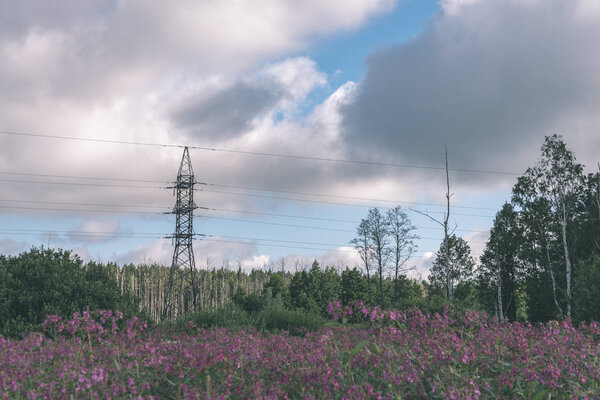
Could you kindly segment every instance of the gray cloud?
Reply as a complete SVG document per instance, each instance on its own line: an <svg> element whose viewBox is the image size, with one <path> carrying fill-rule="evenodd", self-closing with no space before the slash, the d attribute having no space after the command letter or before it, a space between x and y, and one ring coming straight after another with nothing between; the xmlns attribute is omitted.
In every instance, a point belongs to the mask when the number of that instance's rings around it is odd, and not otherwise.
<svg viewBox="0 0 600 400"><path fill-rule="evenodd" d="M558 132L563 134L568 144L573 146L582 161L594 161L600 148L600 125L596 114L600 104L600 59L596 46L600 41L600 25L595 18L586 17L586 8L597 7L585 1L531 1L512 0L503 2L490 1L446 2L447 12L441 13L423 33L410 42L377 52L368 59L368 74L360 86L354 101L344 109L343 132L349 147L355 153L367 151L403 162L440 165L443 161L443 145L449 144L451 167L511 171L520 172L537 158L543 136ZM478 176L489 181L490 176Z"/></svg>
<svg viewBox="0 0 600 400"><path fill-rule="evenodd" d="M279 96L274 92L264 88L252 86L243 82L238 83L211 96L191 99L173 113L171 117L177 126L187 131L195 131L196 135L206 139L217 138L223 140L239 134L251 128L251 124L254 119L260 117L275 104Z"/></svg>

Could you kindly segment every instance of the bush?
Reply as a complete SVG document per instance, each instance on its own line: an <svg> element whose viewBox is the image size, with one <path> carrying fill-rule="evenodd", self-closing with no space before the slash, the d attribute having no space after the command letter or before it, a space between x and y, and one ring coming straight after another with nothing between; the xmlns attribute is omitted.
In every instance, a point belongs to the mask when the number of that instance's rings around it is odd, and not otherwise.
<svg viewBox="0 0 600 400"><path fill-rule="evenodd" d="M594 255L588 259L580 262L575 267L576 274L573 284L573 314L575 322L585 321L587 322L600 320L600 255Z"/></svg>
<svg viewBox="0 0 600 400"><path fill-rule="evenodd" d="M228 307L226 308L205 310L194 313L187 317L178 321L178 325L191 323L195 324L200 328L208 329L211 328L226 328L230 329L247 327L252 324L249 314L242 309L235 307Z"/></svg>
<svg viewBox="0 0 600 400"><path fill-rule="evenodd" d="M273 332L284 330L296 335L300 335L310 331L315 331L327 324L327 320L317 313L313 313L300 310L290 310L282 306L280 303L274 302L273 304L264 308L260 312L256 313L248 312L236 306L230 306L224 308L200 311L180 319L175 322L175 327L177 330L193 328L209 329L212 328L226 328L232 330L253 327L259 330Z"/></svg>
<svg viewBox="0 0 600 400"><path fill-rule="evenodd" d="M121 309L129 316L138 312L138 301L130 297L122 296L116 281L110 277L107 270L99 265L90 263L89 267L84 265L81 259L69 251L34 248L15 257L0 256L0 334L15 337L34 330L40 330L42 322L47 315L70 317L75 313L86 310L109 309Z"/></svg>
<svg viewBox="0 0 600 400"><path fill-rule="evenodd" d="M321 315L317 313L298 310L291 310L279 307L269 307L260 312L256 317L255 326L259 329L270 331L275 331L284 330L296 335L301 335L309 331L314 331L324 326L327 322Z"/></svg>

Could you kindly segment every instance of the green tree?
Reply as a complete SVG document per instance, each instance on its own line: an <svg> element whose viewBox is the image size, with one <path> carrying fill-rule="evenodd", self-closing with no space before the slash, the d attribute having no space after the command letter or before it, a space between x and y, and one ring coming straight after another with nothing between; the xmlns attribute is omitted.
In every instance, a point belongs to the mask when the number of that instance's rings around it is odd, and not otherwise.
<svg viewBox="0 0 600 400"><path fill-rule="evenodd" d="M573 287L574 297L574 318L576 322L583 321L589 322L592 321L600 321L600 255L596 254L588 259L580 262L574 267L578 272L574 281Z"/></svg>
<svg viewBox="0 0 600 400"><path fill-rule="evenodd" d="M523 177L518 178L518 182L513 190L513 199L526 197L530 199L536 199L543 198L547 200L550 206L552 215L560 227L559 236L562 249L565 275L565 296L567 312L567 317L571 318L571 292L572 262L569 250L569 243L571 239L567 233L570 225L576 216L577 204L580 200L583 186L583 166L577 162L572 151L568 149L560 136L556 135L547 136L541 148L542 157L535 166L527 169Z"/></svg>
<svg viewBox="0 0 600 400"><path fill-rule="evenodd" d="M485 249L481 257L481 265L479 269L479 274L483 279L479 282L488 282L496 286L496 290L494 302L494 308L501 321L506 317L511 321L516 320L517 300L517 289L524 275L523 266L519 256L519 245L523 236L522 228L519 223L518 214L510 203L505 203L502 208L496 215Z"/></svg>
<svg viewBox="0 0 600 400"><path fill-rule="evenodd" d="M368 291L367 281L362 273L356 268L351 269L347 268L341 273L341 300L344 305L349 305L354 301L367 299Z"/></svg>
<svg viewBox="0 0 600 400"><path fill-rule="evenodd" d="M319 308L318 302L316 298L317 284L315 280L316 274L302 270L296 273L295 273L291 280L289 288L292 307L302 309L309 311L318 312ZM318 264L315 262L312 266L318 268Z"/></svg>
<svg viewBox="0 0 600 400"><path fill-rule="evenodd" d="M457 284L470 278L472 275L475 262L471 254L470 246L461 238L451 234L448 239L443 241L438 251L430 272L430 280L434 285L446 287L449 282L451 292L457 285Z"/></svg>
<svg viewBox="0 0 600 400"><path fill-rule="evenodd" d="M291 307L290 298L290 292L288 287L284 279L284 273L280 272L271 274L268 282L263 286L263 297L267 291L270 290L272 297L275 298L279 297L283 303L286 307Z"/></svg>

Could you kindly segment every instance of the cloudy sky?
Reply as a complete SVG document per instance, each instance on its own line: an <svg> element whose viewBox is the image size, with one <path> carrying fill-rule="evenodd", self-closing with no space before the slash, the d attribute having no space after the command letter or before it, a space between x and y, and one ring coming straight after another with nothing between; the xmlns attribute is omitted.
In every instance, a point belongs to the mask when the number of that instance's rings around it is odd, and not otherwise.
<svg viewBox="0 0 600 400"><path fill-rule="evenodd" d="M544 136L560 132L583 164L594 166L600 153L600 4L594 0L334 0L174 1L70 0L58 2L0 0L0 254L15 254L39 245L72 249L87 260L170 263L173 247L167 236L174 230L173 193L167 188L176 177L183 146L188 144L198 186L195 232L208 235L194 245L198 265L242 264L247 268L279 264L282 258L290 269L316 259L331 266L353 265L358 261L349 244L358 223L374 205L386 209L401 204L419 230L419 251L411 261L424 276L443 235L437 224L409 208L440 218L445 194L444 145L448 146L453 209L451 219L478 257L495 213L508 198L515 178L536 161Z"/></svg>

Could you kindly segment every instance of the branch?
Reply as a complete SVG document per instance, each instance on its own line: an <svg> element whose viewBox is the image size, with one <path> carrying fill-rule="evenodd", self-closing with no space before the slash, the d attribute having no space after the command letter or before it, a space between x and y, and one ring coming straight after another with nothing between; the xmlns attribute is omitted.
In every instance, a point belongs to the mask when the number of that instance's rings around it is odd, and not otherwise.
<svg viewBox="0 0 600 400"><path fill-rule="evenodd" d="M456 230L457 228L457 224L455 220L455 224L450 233L448 236L452 236Z"/></svg>
<svg viewBox="0 0 600 400"><path fill-rule="evenodd" d="M426 212L423 212L412 208L408 208L411 210L417 213L427 217L434 221L435 222L439 224L443 227L444 226L443 222L440 221L436 219L431 216Z"/></svg>

